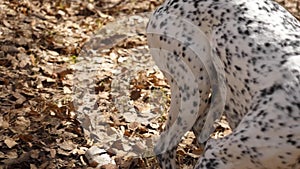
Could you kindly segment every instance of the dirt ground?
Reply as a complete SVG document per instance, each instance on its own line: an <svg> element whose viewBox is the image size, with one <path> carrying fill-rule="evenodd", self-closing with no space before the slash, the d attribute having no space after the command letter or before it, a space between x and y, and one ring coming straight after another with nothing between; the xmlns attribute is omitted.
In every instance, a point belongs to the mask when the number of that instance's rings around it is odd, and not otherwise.
<svg viewBox="0 0 300 169"><path fill-rule="evenodd" d="M150 150L153 146L151 138L157 136L163 127L170 101L170 89L161 73L155 68L147 47L144 26L147 20L147 14L161 4L163 0L100 0L55 0L2 0L0 4L0 145L0 168L14 169L73 168L94 168L99 162L89 162L85 155L86 151L95 144L105 150L108 160L115 162L101 167L106 169L121 168L158 168L157 162ZM80 67L76 68L84 57L86 49L93 49L100 60L93 60L98 67L93 81L84 85L94 84L93 89L97 111L88 118L81 114L78 109L83 103L81 94L87 86L80 86L82 81L77 79L81 74ZM197 160L202 150L194 144L195 140L192 134L188 133L180 144L177 159L182 168L190 168ZM295 0L277 0L299 19L300 15L300 0ZM220 137L230 132L225 122L221 122L214 136ZM78 86L78 92L74 100L74 86ZM95 46L90 44L93 40L100 43ZM92 76L86 76L84 80L90 81ZM114 140L114 136L119 137L127 139ZM136 116L135 112L145 113L140 116ZM81 127L80 122L88 127ZM133 143L133 147L125 147ZM131 154L128 150L136 152ZM134 24L130 24L132 18ZM100 32L105 28L106 32ZM96 114L101 111L101 115Z"/></svg>

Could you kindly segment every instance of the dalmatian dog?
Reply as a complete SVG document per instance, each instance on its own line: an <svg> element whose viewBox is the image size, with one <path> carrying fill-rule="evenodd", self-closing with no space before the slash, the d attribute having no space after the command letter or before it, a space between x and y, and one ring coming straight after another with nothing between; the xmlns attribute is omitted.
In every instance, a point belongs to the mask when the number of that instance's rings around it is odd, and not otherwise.
<svg viewBox="0 0 300 169"><path fill-rule="evenodd" d="M165 130L161 135L154 150L162 168L168 169L176 168L176 148L182 137L188 130L193 130L199 143L207 142L204 153L200 158L195 168L204 169L235 169L239 168L254 169L300 169L300 23L280 5L270 0L168 0L153 13L147 26L147 37L151 53L157 65L164 73L171 87L171 102L168 119ZM212 140L208 139L214 128L215 121L219 120L222 114L225 115L233 132L222 139Z"/></svg>

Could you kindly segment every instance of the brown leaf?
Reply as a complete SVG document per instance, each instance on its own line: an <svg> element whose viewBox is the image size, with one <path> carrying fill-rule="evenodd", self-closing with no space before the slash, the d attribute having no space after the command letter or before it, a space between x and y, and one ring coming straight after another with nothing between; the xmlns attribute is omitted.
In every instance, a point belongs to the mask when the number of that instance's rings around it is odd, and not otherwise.
<svg viewBox="0 0 300 169"><path fill-rule="evenodd" d="M17 100L15 101L17 104L21 104L26 101L26 99L22 94L17 92L14 92L12 93L13 95Z"/></svg>
<svg viewBox="0 0 300 169"><path fill-rule="evenodd" d="M119 167L117 165L113 164L107 164L102 166L101 165L100 169L118 169Z"/></svg>
<svg viewBox="0 0 300 169"><path fill-rule="evenodd" d="M17 120L15 121L15 125L14 129L16 133L21 133L29 127L31 122L29 121L31 120L24 118L26 117L20 116L22 117L17 117Z"/></svg>
<svg viewBox="0 0 300 169"><path fill-rule="evenodd" d="M136 130L140 125L140 123L138 122L133 122L128 125L128 129L132 130Z"/></svg>
<svg viewBox="0 0 300 169"><path fill-rule="evenodd" d="M30 164L30 169L38 169L36 165L34 164Z"/></svg>
<svg viewBox="0 0 300 169"><path fill-rule="evenodd" d="M37 150L33 150L31 151L30 152L30 157L36 159L40 158L39 157L39 152L41 151Z"/></svg>
<svg viewBox="0 0 300 169"><path fill-rule="evenodd" d="M71 154L71 151L67 151L60 149L59 150L58 148L57 153L61 155L68 156Z"/></svg>
<svg viewBox="0 0 300 169"><path fill-rule="evenodd" d="M9 121L5 119L1 114L0 117L0 128L7 129L9 126Z"/></svg>
<svg viewBox="0 0 300 169"><path fill-rule="evenodd" d="M70 151L76 148L76 144L75 146L74 144L71 140L67 140L67 141L62 142L64 143L59 143L58 146L64 150Z"/></svg>
<svg viewBox="0 0 300 169"><path fill-rule="evenodd" d="M18 149L14 149L12 150L7 153L6 154L6 158L13 159L18 157L17 150Z"/></svg>
<svg viewBox="0 0 300 169"><path fill-rule="evenodd" d="M4 140L4 143L8 146L6 147L11 148L18 144L15 140L11 138L8 138Z"/></svg>
<svg viewBox="0 0 300 169"><path fill-rule="evenodd" d="M130 92L130 99L132 100L136 100L141 97L141 90L134 90Z"/></svg>
<svg viewBox="0 0 300 169"><path fill-rule="evenodd" d="M19 52L18 48L12 45L3 45L2 47L1 45L1 50L7 53L14 54L14 53L18 53Z"/></svg>
<svg viewBox="0 0 300 169"><path fill-rule="evenodd" d="M12 26L7 20L2 20L3 25L9 28L13 27Z"/></svg>
<svg viewBox="0 0 300 169"><path fill-rule="evenodd" d="M72 92L72 91L69 87L65 86L64 85L63 90L64 94L71 94Z"/></svg>
<svg viewBox="0 0 300 169"><path fill-rule="evenodd" d="M28 134L27 135L23 134L20 134L19 137L22 141L27 142L31 142L33 140L33 136Z"/></svg>

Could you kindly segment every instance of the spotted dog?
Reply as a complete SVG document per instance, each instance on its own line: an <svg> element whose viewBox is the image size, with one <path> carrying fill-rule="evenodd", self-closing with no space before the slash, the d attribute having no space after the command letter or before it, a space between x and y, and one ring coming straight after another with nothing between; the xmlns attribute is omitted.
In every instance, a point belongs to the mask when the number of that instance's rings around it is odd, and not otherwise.
<svg viewBox="0 0 300 169"><path fill-rule="evenodd" d="M226 116L233 133L221 139L215 140L208 140L204 153L200 158L195 168L208 169L233 169L237 168L258 169L291 168L300 169L300 23L280 5L270 0L167 0L162 6L157 9L151 17L147 27L147 36L151 53L157 65L164 73L171 87L171 105L166 128L155 147L155 150L162 168L176 168L175 158L177 146L181 138L187 131L192 129L200 143L206 142L214 128L213 124L222 114Z"/></svg>

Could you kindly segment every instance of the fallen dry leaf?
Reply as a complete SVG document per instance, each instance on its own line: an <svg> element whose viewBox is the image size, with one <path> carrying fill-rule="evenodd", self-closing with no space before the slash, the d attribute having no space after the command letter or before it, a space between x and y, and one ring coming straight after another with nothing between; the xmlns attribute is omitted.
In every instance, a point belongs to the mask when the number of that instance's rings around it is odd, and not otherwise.
<svg viewBox="0 0 300 169"><path fill-rule="evenodd" d="M4 140L4 143L8 146L6 147L11 148L18 144L15 140L11 138L8 138Z"/></svg>

